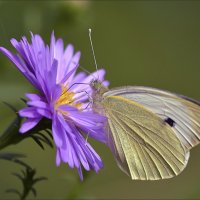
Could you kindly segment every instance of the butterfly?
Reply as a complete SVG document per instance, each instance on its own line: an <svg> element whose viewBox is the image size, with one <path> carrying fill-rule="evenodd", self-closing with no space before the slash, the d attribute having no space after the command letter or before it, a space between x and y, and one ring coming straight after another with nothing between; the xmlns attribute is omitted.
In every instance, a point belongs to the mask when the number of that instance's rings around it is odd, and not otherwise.
<svg viewBox="0 0 200 200"><path fill-rule="evenodd" d="M112 151L120 169L128 175L134 180L158 180L171 178L181 173L187 165L190 154L190 149L200 143L200 102L192 99L185 96L153 88L140 86L129 86L116 88L109 90L96 78L90 82L90 86L93 91L92 96L92 110L107 117L107 122L106 129L108 145ZM89 29L89 35L96 71L98 68L93 47L91 36L91 29Z"/></svg>
<svg viewBox="0 0 200 200"><path fill-rule="evenodd" d="M186 166L190 155L190 149L200 143L200 102L194 100L184 96L161 90L149 87L135 86L120 87L109 90L100 83L97 79L89 83L93 91L92 97L93 101L92 109L96 112L106 116L107 118L107 123L106 128L108 144L112 151L120 169L127 174L134 180L155 180L171 178L181 173Z"/></svg>

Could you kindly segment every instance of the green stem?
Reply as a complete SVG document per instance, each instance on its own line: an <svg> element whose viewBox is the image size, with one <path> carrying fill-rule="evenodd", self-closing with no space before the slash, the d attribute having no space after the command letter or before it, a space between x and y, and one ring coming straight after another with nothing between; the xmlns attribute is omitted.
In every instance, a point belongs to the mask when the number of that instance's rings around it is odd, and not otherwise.
<svg viewBox="0 0 200 200"><path fill-rule="evenodd" d="M74 200L78 199L79 195L83 191L84 187L84 183L83 183L79 181L79 182L76 183L69 193L67 199Z"/></svg>
<svg viewBox="0 0 200 200"><path fill-rule="evenodd" d="M24 192L20 199L21 200L25 200L28 195L28 192Z"/></svg>
<svg viewBox="0 0 200 200"><path fill-rule="evenodd" d="M46 129L50 129L51 127L51 121L46 119L41 120L39 124L34 128L24 134L19 133L19 130L22 119L17 116L10 124L6 130L1 134L0 139L0 150L1 150L10 145L14 145L20 142L26 138L30 136L30 134L38 133L39 132Z"/></svg>
<svg viewBox="0 0 200 200"><path fill-rule="evenodd" d="M88 172L84 171L83 170L84 178L84 183L79 181L81 180L80 179L75 183L73 187L69 193L67 197L67 199L74 200L79 199L79 196L82 192L85 186L87 181L90 177L91 176Z"/></svg>
<svg viewBox="0 0 200 200"><path fill-rule="evenodd" d="M22 135L19 134L18 131L19 126L20 122L19 118L17 116L11 123L1 136L0 139L0 150L1 150L6 147L10 145L11 144L15 144L22 140L23 139Z"/></svg>

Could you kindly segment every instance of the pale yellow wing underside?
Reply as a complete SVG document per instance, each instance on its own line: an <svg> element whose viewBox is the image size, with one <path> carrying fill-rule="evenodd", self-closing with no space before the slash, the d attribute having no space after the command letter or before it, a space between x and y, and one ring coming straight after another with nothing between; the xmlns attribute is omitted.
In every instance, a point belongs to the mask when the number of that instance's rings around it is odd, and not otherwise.
<svg viewBox="0 0 200 200"><path fill-rule="evenodd" d="M103 99L103 106L105 110L105 114L108 118L109 132L109 143L116 157L119 167L125 172L130 175L132 179L145 180L154 180L170 178L180 173L186 165L189 157L189 152L186 152L185 149L171 127L160 118L153 113L137 103L118 96L110 96Z"/></svg>
<svg viewBox="0 0 200 200"><path fill-rule="evenodd" d="M172 128L181 142L186 148L188 150L200 143L200 102L199 102L187 97L169 92L153 88L138 86L125 86L127 87L116 88L105 93L106 96L120 96L131 101L136 102L143 106L147 109L151 111L165 121L168 117L174 121Z"/></svg>

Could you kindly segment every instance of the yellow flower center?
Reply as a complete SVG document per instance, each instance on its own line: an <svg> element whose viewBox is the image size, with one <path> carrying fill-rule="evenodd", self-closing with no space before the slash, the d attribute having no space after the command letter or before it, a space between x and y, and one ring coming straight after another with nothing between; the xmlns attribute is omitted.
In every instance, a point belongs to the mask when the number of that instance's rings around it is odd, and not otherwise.
<svg viewBox="0 0 200 200"><path fill-rule="evenodd" d="M75 102L74 96L75 94L74 92L68 91L68 87L67 86L63 86L62 84L61 88L62 86L62 93L55 103L54 106L56 110L58 106L63 105L68 105L73 106L79 109L81 109L79 108L83 105L79 102Z"/></svg>

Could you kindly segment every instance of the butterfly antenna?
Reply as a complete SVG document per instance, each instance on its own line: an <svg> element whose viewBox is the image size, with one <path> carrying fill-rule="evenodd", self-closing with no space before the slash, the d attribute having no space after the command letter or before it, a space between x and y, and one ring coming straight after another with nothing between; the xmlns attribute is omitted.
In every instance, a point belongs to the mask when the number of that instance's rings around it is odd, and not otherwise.
<svg viewBox="0 0 200 200"><path fill-rule="evenodd" d="M89 29L89 36L91 47L94 60L95 66L97 73L98 79L99 81L98 67L96 60L95 54L92 41L91 33L91 29Z"/></svg>
<svg viewBox="0 0 200 200"><path fill-rule="evenodd" d="M78 67L81 69L89 75L92 75L91 72L88 71L88 70L81 66Z"/></svg>
<svg viewBox="0 0 200 200"><path fill-rule="evenodd" d="M79 66L79 68L80 68L89 75L91 75L95 81L96 77L94 75L83 67Z"/></svg>

